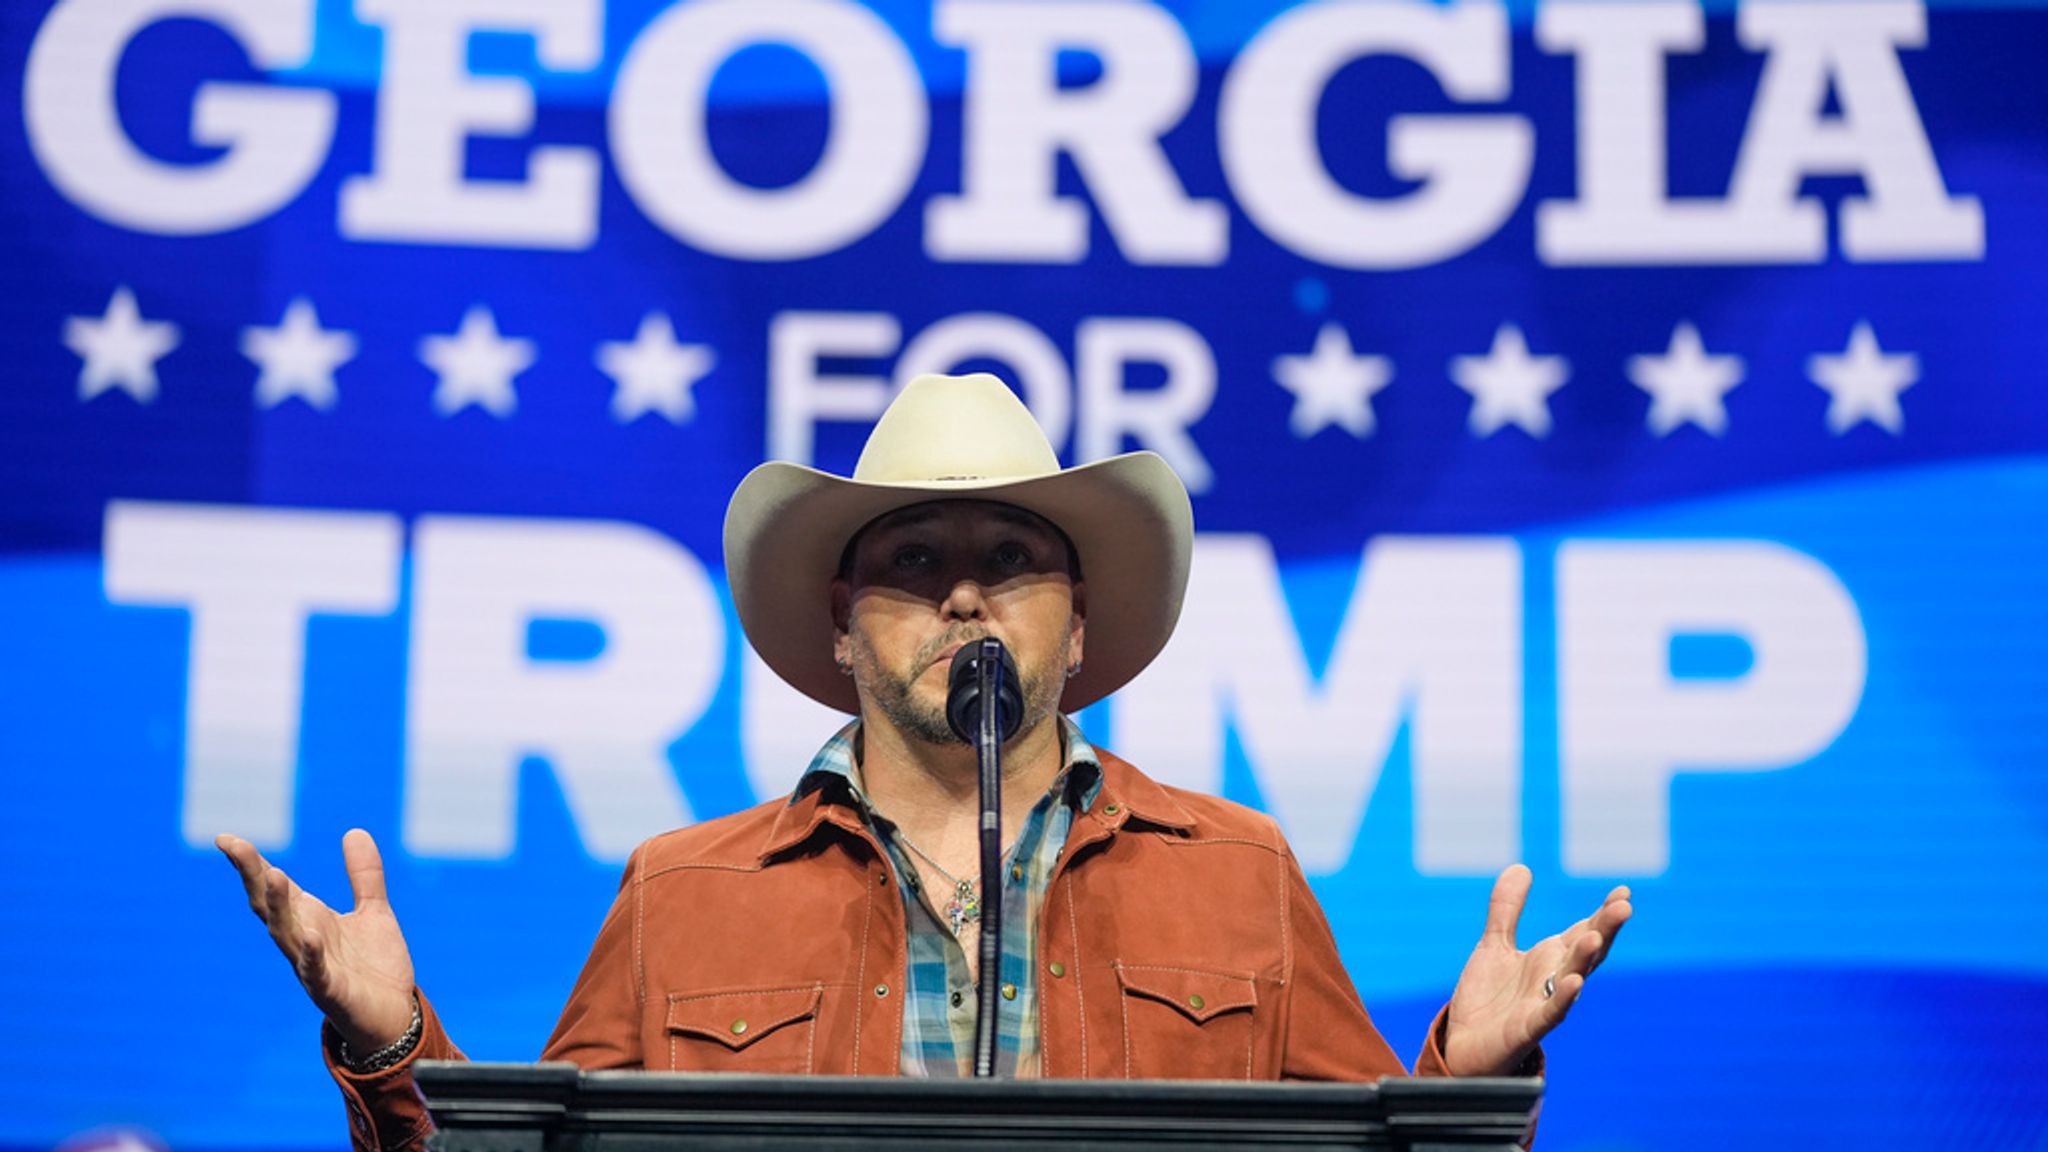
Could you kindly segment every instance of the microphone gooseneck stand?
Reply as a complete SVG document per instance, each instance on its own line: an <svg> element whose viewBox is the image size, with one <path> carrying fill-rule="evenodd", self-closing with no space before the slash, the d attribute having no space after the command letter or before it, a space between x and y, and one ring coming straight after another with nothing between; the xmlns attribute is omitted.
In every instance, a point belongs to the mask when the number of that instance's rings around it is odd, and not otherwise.
<svg viewBox="0 0 2048 1152"><path fill-rule="evenodd" d="M979 773L980 811L980 916L978 1000L974 1073L977 1078L994 1077L1003 916L1001 789L1001 747L1022 722L1021 690L1005 648L998 639L985 638L965 646L956 654L949 674L948 721L955 734L976 747Z"/></svg>

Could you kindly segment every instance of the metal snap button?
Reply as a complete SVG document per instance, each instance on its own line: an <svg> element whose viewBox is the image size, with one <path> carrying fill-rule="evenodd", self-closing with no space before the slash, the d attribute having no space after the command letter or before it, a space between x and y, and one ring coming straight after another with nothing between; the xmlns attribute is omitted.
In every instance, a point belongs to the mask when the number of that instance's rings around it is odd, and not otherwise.
<svg viewBox="0 0 2048 1152"><path fill-rule="evenodd" d="M748 1022L742 1018L734 1020L730 1027L731 1032L735 1035L742 1035L748 1030Z"/></svg>
<svg viewBox="0 0 2048 1152"><path fill-rule="evenodd" d="M1205 998L1198 993L1190 995L1188 1002L1192 1008L1199 1011L1205 1007Z"/></svg>

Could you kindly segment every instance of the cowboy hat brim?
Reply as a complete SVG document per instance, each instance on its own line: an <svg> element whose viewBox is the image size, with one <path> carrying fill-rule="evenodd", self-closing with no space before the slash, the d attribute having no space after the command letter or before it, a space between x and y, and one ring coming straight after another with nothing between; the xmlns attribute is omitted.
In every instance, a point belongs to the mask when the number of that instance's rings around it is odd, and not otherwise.
<svg viewBox="0 0 2048 1152"><path fill-rule="evenodd" d="M847 544L866 523L898 509L936 500L967 499L1001 502L1035 513L1064 531L1076 551L1087 590L1085 666L1066 683L1059 708L1070 713L1102 698L1134 678L1163 649L1177 622L1186 589L1193 541L1192 508L1185 488L1164 459L1152 452L1135 452L1032 477L890 483L851 479L784 462L763 463L744 477L729 505L723 531L727 573L741 627L766 665L806 696L844 712L860 711L854 686L834 662L829 588Z"/></svg>

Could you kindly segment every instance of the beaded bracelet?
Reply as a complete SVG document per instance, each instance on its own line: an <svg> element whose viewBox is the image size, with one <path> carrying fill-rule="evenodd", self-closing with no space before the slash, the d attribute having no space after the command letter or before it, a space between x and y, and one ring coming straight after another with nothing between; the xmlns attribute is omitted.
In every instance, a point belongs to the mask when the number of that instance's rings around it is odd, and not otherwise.
<svg viewBox="0 0 2048 1152"><path fill-rule="evenodd" d="M416 994L413 1000L412 1018L408 1028L398 1039L358 1059L352 1057L345 1039L339 1041L340 1062L353 1074L368 1074L384 1070L398 1064L410 1054L420 1041L423 1031L423 1016Z"/></svg>

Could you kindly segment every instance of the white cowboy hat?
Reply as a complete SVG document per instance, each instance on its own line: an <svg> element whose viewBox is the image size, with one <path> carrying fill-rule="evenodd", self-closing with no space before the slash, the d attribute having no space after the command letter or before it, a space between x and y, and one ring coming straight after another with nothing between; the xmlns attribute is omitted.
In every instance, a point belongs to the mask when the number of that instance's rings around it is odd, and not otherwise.
<svg viewBox="0 0 2048 1152"><path fill-rule="evenodd" d="M1103 697L1133 679L1163 648L1179 617L1189 572L1193 531L1188 492L1170 466L1154 452L1135 452L1063 470L1042 430L1017 396L991 374L923 376L911 380L877 421L850 479L785 462L762 463L744 478L730 501L723 529L727 576L743 630L767 666L804 694L842 712L859 711L854 685L835 665L829 589L850 538L878 516L909 505L950 498L996 501L1028 510L1055 524L1072 541L1087 588L1087 638L1084 668L1067 681L1059 707L1069 713Z"/></svg>

